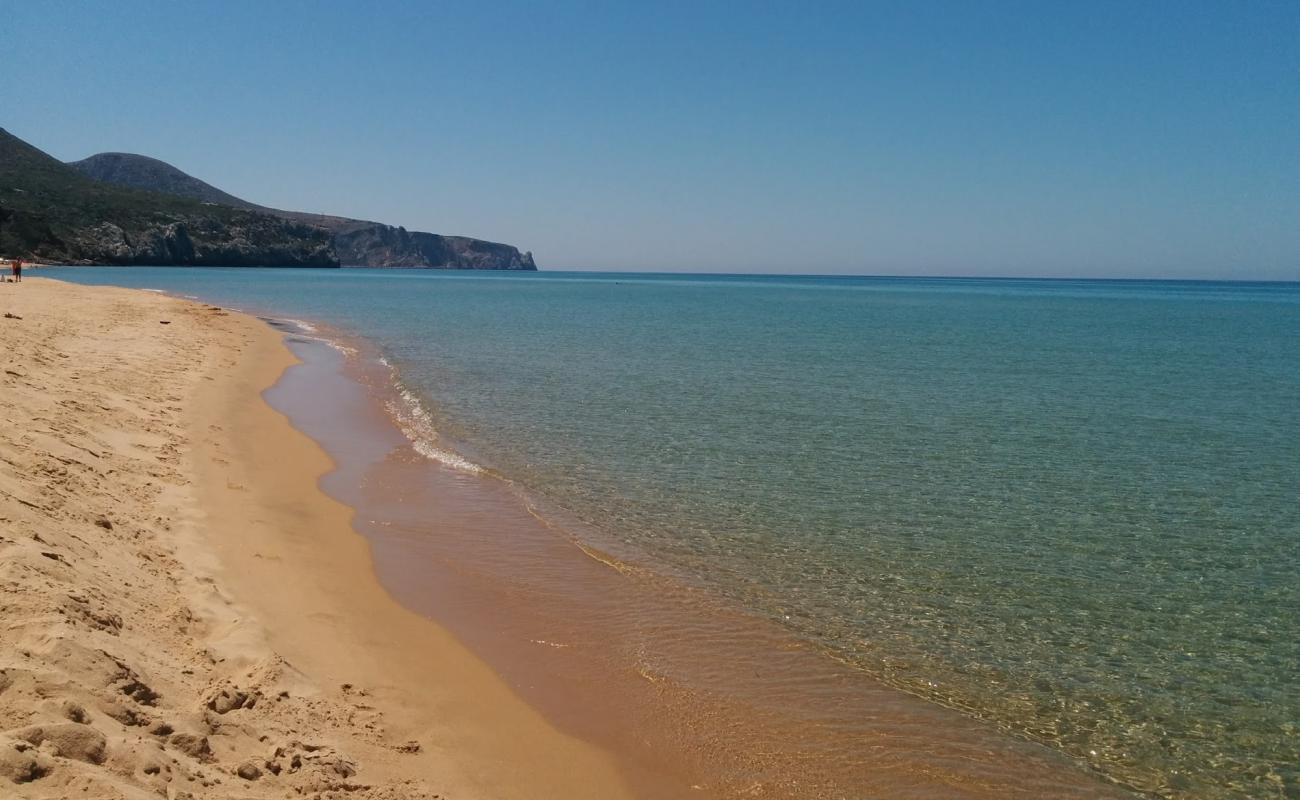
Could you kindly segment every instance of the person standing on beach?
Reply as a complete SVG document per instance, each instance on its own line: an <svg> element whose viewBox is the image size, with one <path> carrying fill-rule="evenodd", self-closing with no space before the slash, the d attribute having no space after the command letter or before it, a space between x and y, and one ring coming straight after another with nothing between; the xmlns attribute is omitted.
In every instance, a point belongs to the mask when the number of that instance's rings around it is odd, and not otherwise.
<svg viewBox="0 0 1300 800"><path fill-rule="evenodd" d="M22 270L22 262L20 258L15 258L12 263L12 271L14 282L21 282Z"/></svg>

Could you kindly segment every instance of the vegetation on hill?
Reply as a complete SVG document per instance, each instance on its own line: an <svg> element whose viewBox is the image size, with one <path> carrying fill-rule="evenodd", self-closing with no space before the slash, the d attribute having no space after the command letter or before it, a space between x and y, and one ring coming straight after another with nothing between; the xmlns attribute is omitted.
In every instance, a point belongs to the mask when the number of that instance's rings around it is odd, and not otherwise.
<svg viewBox="0 0 1300 800"><path fill-rule="evenodd" d="M258 205L229 194L164 162L141 155L122 153L101 153L68 165L89 178L123 187L147 190L264 213L326 230L330 234L337 257L346 266L528 270L536 269L531 253L522 253L514 246L472 238L413 231L376 222L313 213L281 210Z"/></svg>
<svg viewBox="0 0 1300 800"><path fill-rule="evenodd" d="M97 181L125 187L145 190L248 210L272 211L231 195L192 176L163 161L140 155L126 153L106 152L67 164L80 173Z"/></svg>
<svg viewBox="0 0 1300 800"><path fill-rule="evenodd" d="M0 254L68 263L305 266L338 266L330 234L316 227L266 214L160 193L97 182L0 128Z"/></svg>

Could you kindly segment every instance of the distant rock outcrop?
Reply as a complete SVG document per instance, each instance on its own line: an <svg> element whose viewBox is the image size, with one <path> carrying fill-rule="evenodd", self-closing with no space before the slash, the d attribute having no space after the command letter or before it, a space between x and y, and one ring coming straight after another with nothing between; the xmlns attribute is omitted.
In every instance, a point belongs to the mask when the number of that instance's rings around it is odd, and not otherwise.
<svg viewBox="0 0 1300 800"><path fill-rule="evenodd" d="M513 246L464 237L440 235L422 232L409 232L404 228L364 222L351 222L334 230L334 245L342 265L353 265L419 268L438 267L466 269L536 270L531 252L521 253Z"/></svg>
<svg viewBox="0 0 1300 800"><path fill-rule="evenodd" d="M514 246L472 238L411 231L381 223L313 213L288 211L261 206L231 195L164 162L144 156L124 153L101 153L68 165L90 178L115 185L158 192L205 202L268 214L328 231L338 259L343 266L503 270L537 270L531 252L522 253Z"/></svg>

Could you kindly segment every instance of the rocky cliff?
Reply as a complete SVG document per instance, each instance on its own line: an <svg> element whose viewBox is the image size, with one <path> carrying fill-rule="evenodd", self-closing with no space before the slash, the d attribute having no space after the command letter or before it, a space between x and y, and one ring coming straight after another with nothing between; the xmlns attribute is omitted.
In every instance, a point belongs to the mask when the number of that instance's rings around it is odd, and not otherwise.
<svg viewBox="0 0 1300 800"><path fill-rule="evenodd" d="M530 251L522 253L514 246L467 237L412 231L376 222L303 212L287 211L261 206L231 195L164 162L143 156L123 153L101 153L68 165L89 177L113 185L165 193L180 197L273 215L289 221L314 227L329 232L338 261L344 266L500 270L533 270L537 269Z"/></svg>
<svg viewBox="0 0 1300 800"><path fill-rule="evenodd" d="M69 263L106 264L222 266L290 266L337 267L339 263L328 237L322 236L319 230L262 215L250 215L232 220L201 215L134 228L125 228L108 221L80 232L71 239L68 258L58 259Z"/></svg>
<svg viewBox="0 0 1300 800"><path fill-rule="evenodd" d="M90 178L0 129L0 254L67 263L242 266L339 266L330 233L314 226L268 214L174 195L107 184Z"/></svg>
<svg viewBox="0 0 1300 800"><path fill-rule="evenodd" d="M422 232L409 232L404 228L375 223L350 221L334 230L334 245L341 263L345 265L421 268L439 268L506 270L536 270L532 255L529 251L522 254L513 246L464 237L448 236Z"/></svg>

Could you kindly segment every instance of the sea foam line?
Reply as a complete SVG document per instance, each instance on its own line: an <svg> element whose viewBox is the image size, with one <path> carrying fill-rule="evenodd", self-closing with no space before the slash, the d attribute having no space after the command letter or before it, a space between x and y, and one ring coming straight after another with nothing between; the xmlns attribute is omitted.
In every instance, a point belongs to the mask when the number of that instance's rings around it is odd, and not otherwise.
<svg viewBox="0 0 1300 800"><path fill-rule="evenodd" d="M300 338L323 343L346 356L353 356L357 354L357 350L325 336L313 335L318 333L319 329L313 324L304 320L284 317L275 317L274 321L283 325L291 326L297 330L292 334Z"/></svg>
<svg viewBox="0 0 1300 800"><path fill-rule="evenodd" d="M431 416L419 399L402 382L395 367L385 357L380 356L377 361L388 369L393 383L401 402L388 401L385 405L390 415L396 422L400 431L412 444L413 448L424 457L448 467L469 474L484 474L484 468L454 452L440 447L436 443L439 437ZM357 350L326 337L310 334L318 332L317 326L305 321L291 318L278 318L280 322L292 325L303 332L296 334L302 338L321 342L349 357L357 355Z"/></svg>
<svg viewBox="0 0 1300 800"><path fill-rule="evenodd" d="M305 332L312 333L317 332L317 327L306 321L290 318L280 318L284 322L290 323L298 327Z"/></svg>
<svg viewBox="0 0 1300 800"><path fill-rule="evenodd" d="M470 474L483 474L484 468L456 453L437 446L438 435L432 417L416 395L403 385L394 367L381 356L380 361L388 368L400 401L389 401L385 406L415 450L426 458L456 470Z"/></svg>
<svg viewBox="0 0 1300 800"><path fill-rule="evenodd" d="M300 338L321 342L341 353L347 356L353 356L357 354L357 349L342 344L326 337L300 335Z"/></svg>

